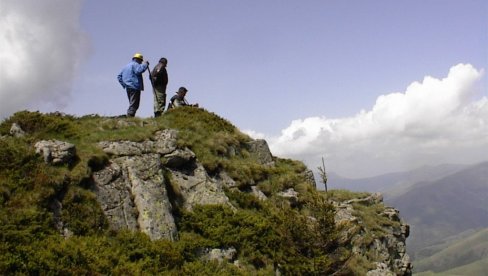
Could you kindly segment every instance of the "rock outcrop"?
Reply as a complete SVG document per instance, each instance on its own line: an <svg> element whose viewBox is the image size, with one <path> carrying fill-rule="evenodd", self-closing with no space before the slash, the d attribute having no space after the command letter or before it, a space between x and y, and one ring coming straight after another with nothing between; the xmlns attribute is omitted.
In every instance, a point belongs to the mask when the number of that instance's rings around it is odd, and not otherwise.
<svg viewBox="0 0 488 276"><path fill-rule="evenodd" d="M34 145L36 153L40 154L43 156L45 163L50 164L56 165L65 164L71 164L74 160L76 156L76 149L75 145L66 142L55 140L41 140Z"/></svg>
<svg viewBox="0 0 488 276"><path fill-rule="evenodd" d="M412 266L410 258L406 252L406 239L409 234L409 226L400 219L398 210L391 207L384 207L382 194L376 193L363 198L357 198L341 202L334 202L336 209L335 222L342 230L339 242L344 245L348 244L352 246L352 253L361 256L368 256L370 261L376 263L376 269L371 270L366 274L371 276L388 275L412 275ZM375 206L379 206L378 210L382 210L377 215L388 219L388 225L381 225L381 229L373 229L364 223L357 209L356 205L361 205L370 207Z"/></svg>
<svg viewBox="0 0 488 276"><path fill-rule="evenodd" d="M105 152L111 156L109 164L93 174L93 189L106 215L114 229L122 229L139 230L147 234L153 239L163 239L173 240L177 239L177 231L173 215L173 208L178 207L190 210L196 205L215 204L229 204L229 200L223 191L223 182L209 176L192 151L186 148L177 148L177 132L173 130L163 130L156 133L152 140L137 142L130 141L100 142L99 145ZM169 191L176 197L171 201L168 195ZM167 181L167 177L171 178L171 183Z"/></svg>
<svg viewBox="0 0 488 276"><path fill-rule="evenodd" d="M252 141L248 143L249 152L253 155L260 164L273 166L275 164L274 163L272 155L270 151L267 143L266 140L261 139L257 139Z"/></svg>
<svg viewBox="0 0 488 276"><path fill-rule="evenodd" d="M175 240L177 236L176 228L172 214L172 207L169 201L168 194L165 183L159 155L150 153L139 156L124 156L113 158L108 166L93 174L94 184L93 189L103 209L113 228L118 229L122 229L139 230L147 234L152 239L157 239L164 238L170 240Z"/></svg>

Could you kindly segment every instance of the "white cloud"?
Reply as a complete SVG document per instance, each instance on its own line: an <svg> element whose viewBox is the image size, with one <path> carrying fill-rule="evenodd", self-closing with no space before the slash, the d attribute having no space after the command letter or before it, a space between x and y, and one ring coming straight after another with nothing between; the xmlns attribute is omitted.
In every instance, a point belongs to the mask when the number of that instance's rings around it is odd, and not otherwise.
<svg viewBox="0 0 488 276"><path fill-rule="evenodd" d="M257 132L253 130L243 130L242 132L248 135L254 139L265 139L266 137L267 136L263 133Z"/></svg>
<svg viewBox="0 0 488 276"><path fill-rule="evenodd" d="M428 76L421 82L415 82L408 86L404 92L379 96L371 110L361 112L350 118L329 119L324 117L313 117L294 121L277 137L269 137L268 141L273 154L303 160L313 168L319 165L322 155L326 158L329 170L334 171L346 176L357 177L413 168L422 165L448 162L461 163L470 163L488 159L488 100L486 96L480 99L474 100L483 71L479 70L468 64L459 64L451 68L446 78L440 79Z"/></svg>
<svg viewBox="0 0 488 276"><path fill-rule="evenodd" d="M4 118L19 110L37 106L42 103L48 103L57 106L62 106L68 99L74 74L79 63L84 56L88 45L87 40L79 25L79 20L82 0L45 0L41 1L33 0L0 0L0 62L2 69L0 76L0 118Z"/></svg>

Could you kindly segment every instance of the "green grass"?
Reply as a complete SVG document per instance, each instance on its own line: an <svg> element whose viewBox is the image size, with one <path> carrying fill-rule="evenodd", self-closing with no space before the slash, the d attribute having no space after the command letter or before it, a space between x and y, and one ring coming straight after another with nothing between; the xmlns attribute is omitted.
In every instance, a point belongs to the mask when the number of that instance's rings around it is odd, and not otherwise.
<svg viewBox="0 0 488 276"><path fill-rule="evenodd" d="M323 192L329 199L340 202L352 199L363 198L364 198L370 195L370 193L364 192L354 192L347 190L337 189L333 189L326 192L328 193Z"/></svg>

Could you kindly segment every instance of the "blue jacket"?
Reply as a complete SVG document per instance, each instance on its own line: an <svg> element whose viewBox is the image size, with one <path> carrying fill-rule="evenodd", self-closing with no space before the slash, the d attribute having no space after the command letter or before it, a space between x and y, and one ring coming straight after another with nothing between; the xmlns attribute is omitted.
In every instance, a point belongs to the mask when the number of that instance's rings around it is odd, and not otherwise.
<svg viewBox="0 0 488 276"><path fill-rule="evenodd" d="M122 69L118 76L118 80L124 89L129 88L137 90L144 90L142 74L148 67L147 63L140 64L133 60Z"/></svg>

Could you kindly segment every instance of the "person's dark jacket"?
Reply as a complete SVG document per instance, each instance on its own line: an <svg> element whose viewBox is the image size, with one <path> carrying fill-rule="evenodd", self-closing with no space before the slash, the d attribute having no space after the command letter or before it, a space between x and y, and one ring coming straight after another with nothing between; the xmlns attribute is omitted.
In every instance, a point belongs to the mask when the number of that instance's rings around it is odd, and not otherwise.
<svg viewBox="0 0 488 276"><path fill-rule="evenodd" d="M186 97L182 94L178 93L177 94L173 96L170 100L170 104L168 108L168 109L176 107L184 106L188 106L189 105L185 98Z"/></svg>
<svg viewBox="0 0 488 276"><path fill-rule="evenodd" d="M166 68L165 67L164 68L162 63L158 63L154 68L152 72L151 71L151 76L153 81L153 85L157 87L166 87L168 83L168 76Z"/></svg>

